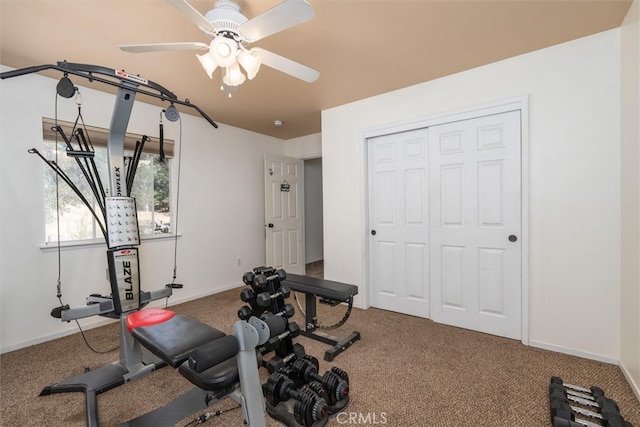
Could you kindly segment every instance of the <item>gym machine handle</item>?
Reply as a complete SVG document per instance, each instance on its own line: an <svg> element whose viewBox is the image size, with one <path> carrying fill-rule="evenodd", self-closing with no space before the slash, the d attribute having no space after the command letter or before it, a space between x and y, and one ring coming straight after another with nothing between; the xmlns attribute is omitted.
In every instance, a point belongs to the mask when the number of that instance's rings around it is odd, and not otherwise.
<svg viewBox="0 0 640 427"><path fill-rule="evenodd" d="M200 373L235 356L239 352L240 347L236 337L232 335L228 335L226 336L203 345L194 350L188 360L189 367L197 373Z"/></svg>
<svg viewBox="0 0 640 427"><path fill-rule="evenodd" d="M181 101L177 99L177 96L162 86L152 81L124 72L100 66L85 64L69 63L65 61L59 61L57 65L49 64L24 68L0 73L0 79L10 78L52 69L63 72L65 75L70 74L85 78L91 81L96 81L123 89L132 90L139 93L165 101L195 109L201 116L215 128L219 128L217 124L205 113L200 108L195 105L190 103L188 99ZM151 92L147 90L140 89L138 85L142 85L159 93ZM119 80L119 82L96 76L97 73L113 79Z"/></svg>

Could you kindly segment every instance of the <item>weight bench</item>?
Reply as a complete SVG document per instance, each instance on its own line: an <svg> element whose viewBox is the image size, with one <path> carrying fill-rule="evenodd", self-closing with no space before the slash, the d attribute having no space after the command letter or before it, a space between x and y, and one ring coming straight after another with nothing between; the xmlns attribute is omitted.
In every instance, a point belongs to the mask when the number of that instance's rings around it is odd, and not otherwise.
<svg viewBox="0 0 640 427"><path fill-rule="evenodd" d="M166 405L120 425L122 427L172 425L194 413L226 397L232 398L242 406L245 424L252 427L265 427L264 405L258 370L258 361L255 348L264 337L264 332L259 331L250 323L239 321L233 326L233 335L228 335L193 318L167 310L150 308L127 315L127 327L133 338L152 353L177 370L196 387L172 402Z"/></svg>
<svg viewBox="0 0 640 427"><path fill-rule="evenodd" d="M341 321L338 326L342 325L347 319L350 313L353 303L353 296L358 293L358 288L354 285L322 279L292 274L287 273L287 278L280 283L293 291L301 292L305 294L305 328L299 332L305 336L325 343L333 346L325 352L324 360L331 361L338 355L352 345L353 343L361 338L360 332L355 331L342 339L318 331L316 296L330 304L347 303L348 307L346 315Z"/></svg>

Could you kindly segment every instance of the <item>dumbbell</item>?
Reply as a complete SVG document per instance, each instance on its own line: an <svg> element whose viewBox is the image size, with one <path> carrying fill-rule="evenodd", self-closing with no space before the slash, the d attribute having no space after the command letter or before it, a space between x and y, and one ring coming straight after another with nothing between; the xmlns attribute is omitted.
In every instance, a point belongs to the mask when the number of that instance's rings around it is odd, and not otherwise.
<svg viewBox="0 0 640 427"><path fill-rule="evenodd" d="M276 292L272 294L265 292L259 293L256 297L256 303L262 307L266 307L270 305L272 300L277 298L281 296L285 299L290 296L290 289L286 286L281 286L281 288Z"/></svg>
<svg viewBox="0 0 640 427"><path fill-rule="evenodd" d="M263 386L263 391L268 403L275 407L280 403L288 400L291 398L295 400L294 411L294 415L297 422L303 426L309 427L320 421L326 420L327 414L327 404L325 400L317 395L312 389L307 387L296 391L294 382L282 374L276 372L270 375L267 381Z"/></svg>
<svg viewBox="0 0 640 427"><path fill-rule="evenodd" d="M619 407L615 401L605 396L604 392L601 388L593 386L589 389L571 384L567 384L563 383L562 379L558 377L551 377L550 386L550 393L552 393L553 389L564 392L569 399L586 406L597 407L602 411L619 413Z"/></svg>
<svg viewBox="0 0 640 427"><path fill-rule="evenodd" d="M265 268L260 271L261 274L265 275L265 277L267 281L271 281L275 279L284 280L286 279L286 274L285 270L281 269L276 270L270 267L269 268ZM256 270L256 274L258 273Z"/></svg>
<svg viewBox="0 0 640 427"><path fill-rule="evenodd" d="M555 396L550 399L550 411L552 423L556 424L556 420L560 419L570 421L575 421L575 415L571 407L566 398L560 398Z"/></svg>
<svg viewBox="0 0 640 427"><path fill-rule="evenodd" d="M597 420L602 425L613 427L622 427L630 425L620 414L618 405L611 399L604 396L604 392L599 387L592 387L589 389L569 384L564 384L560 378L552 376L549 388L550 397L551 417L555 425L566 425L566 423L556 422L556 417L571 421L575 420L575 414L577 414ZM595 412L571 405L570 401L578 403L582 405L600 409L599 413ZM568 409L571 413L567 414Z"/></svg>
<svg viewBox="0 0 640 427"><path fill-rule="evenodd" d="M577 392L582 393L590 394L595 401L599 396L604 396L604 392L601 388L592 386L590 389L571 384L564 383L562 378L553 376L555 377L551 377L550 384L560 385L567 389Z"/></svg>
<svg viewBox="0 0 640 427"><path fill-rule="evenodd" d="M596 398L591 395L564 388L562 385L555 383L551 383L549 387L550 398L556 396L561 396L566 397L567 400L573 402L586 406L599 409L601 413L619 414L619 408L615 401L604 396L604 394L598 394Z"/></svg>
<svg viewBox="0 0 640 427"><path fill-rule="evenodd" d="M267 283L267 279L266 275L262 274L258 274L254 276L253 284L256 289L262 289L266 288Z"/></svg>
<svg viewBox="0 0 640 427"><path fill-rule="evenodd" d="M269 282L276 279L282 280L286 280L286 274L285 270L281 269L275 270L272 268L261 267L254 269L254 277L252 283L258 287L264 287Z"/></svg>
<svg viewBox="0 0 640 427"><path fill-rule="evenodd" d="M294 307L290 304L286 304L280 312L274 313L266 312L262 314L261 318L264 320L265 318L274 317L278 317L292 318L295 313Z"/></svg>
<svg viewBox="0 0 640 427"><path fill-rule="evenodd" d="M301 344L297 343L293 345L293 352L282 358L278 356L273 356L265 365L269 373L277 372L288 365L291 361L297 358L305 356L305 349Z"/></svg>
<svg viewBox="0 0 640 427"><path fill-rule="evenodd" d="M553 419L553 426L556 427L584 427L584 424L583 424L579 422L569 420L556 417L556 418Z"/></svg>
<svg viewBox="0 0 640 427"><path fill-rule="evenodd" d="M581 408L573 406L570 407L575 413L580 415L585 416L598 421L601 425L611 427L626 427L631 425L618 413L598 413ZM576 419L579 423L581 420Z"/></svg>
<svg viewBox="0 0 640 427"><path fill-rule="evenodd" d="M253 317L253 311L250 306L244 305L239 309L237 313L238 317L242 320L248 320L252 315Z"/></svg>
<svg viewBox="0 0 640 427"><path fill-rule="evenodd" d="M288 326L288 330L278 335L273 337L268 340L268 346L270 347L275 346L279 342L288 337L293 338L297 337L300 332L300 327L295 322L291 322Z"/></svg>
<svg viewBox="0 0 640 427"><path fill-rule="evenodd" d="M285 370L286 374L298 385L300 385L314 381L320 382L327 392L327 403L332 406L340 401L348 398L349 394L349 384L333 371L326 371L323 376L318 375L317 367L312 363L304 358L298 358Z"/></svg>
<svg viewBox="0 0 640 427"><path fill-rule="evenodd" d="M241 291L240 295L240 299L244 302L250 303L255 300L256 296L254 291L251 289L246 288Z"/></svg>
<svg viewBox="0 0 640 427"><path fill-rule="evenodd" d="M255 275L253 272L245 272L242 278L244 284L247 285L251 285L254 283Z"/></svg>

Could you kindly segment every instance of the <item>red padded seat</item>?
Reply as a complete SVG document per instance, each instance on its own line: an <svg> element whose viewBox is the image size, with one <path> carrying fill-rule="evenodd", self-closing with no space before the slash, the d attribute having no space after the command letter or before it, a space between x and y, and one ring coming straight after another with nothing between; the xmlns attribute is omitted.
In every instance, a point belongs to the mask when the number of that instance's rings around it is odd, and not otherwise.
<svg viewBox="0 0 640 427"><path fill-rule="evenodd" d="M131 333L133 329L143 326L150 326L162 323L174 317L176 313L170 310L158 308L147 308L149 309L140 310L130 314L126 317L126 322L128 330Z"/></svg>

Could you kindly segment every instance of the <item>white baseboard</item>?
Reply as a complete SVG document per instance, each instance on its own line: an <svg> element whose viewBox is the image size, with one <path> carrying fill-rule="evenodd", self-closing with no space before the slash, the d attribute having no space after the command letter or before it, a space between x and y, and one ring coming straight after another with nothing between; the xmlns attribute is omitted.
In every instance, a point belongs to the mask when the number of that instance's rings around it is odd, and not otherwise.
<svg viewBox="0 0 640 427"><path fill-rule="evenodd" d="M618 359L593 353L584 352L571 348L556 345L538 341L534 340L529 340L529 344L530 346L552 351L588 359L615 365L619 365L619 361Z"/></svg>
<svg viewBox="0 0 640 427"><path fill-rule="evenodd" d="M56 339L71 335L79 332L78 328L75 323L69 323L70 326L63 330L55 333L24 341L12 345L1 347L0 352L2 354L39 344ZM103 326L115 322L113 319L101 318L88 323L81 325L83 330L84 331Z"/></svg>
<svg viewBox="0 0 640 427"><path fill-rule="evenodd" d="M0 348L0 354L6 353L60 338L80 332L73 321L68 327L61 331L11 345ZM232 284L212 291L183 298L169 298L168 306L173 306L226 291L243 286L242 284ZM84 331L107 325L117 321L113 319L109 319L97 316L93 317L92 321L81 325ZM157 300L150 303L147 307L157 307L164 308L165 304L164 300Z"/></svg>
<svg viewBox="0 0 640 427"><path fill-rule="evenodd" d="M622 372L637 398L640 402L640 385L634 381L634 380L627 369L622 361L620 361L619 365Z"/></svg>

